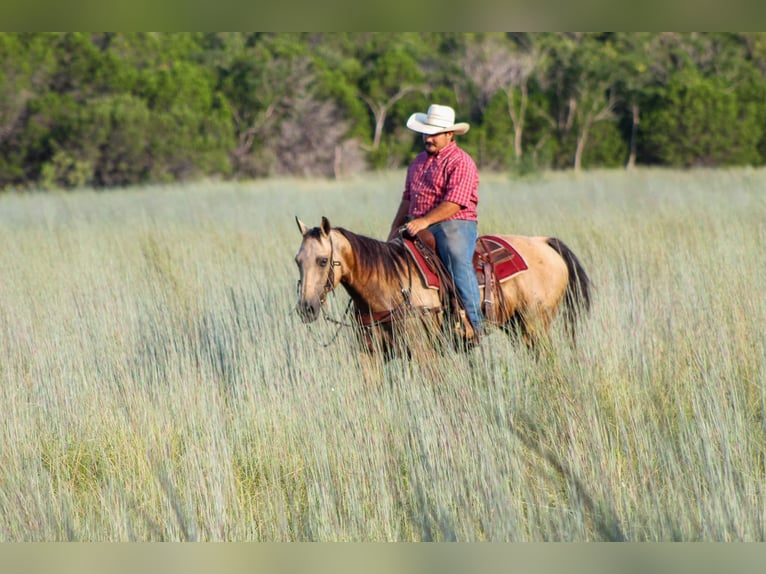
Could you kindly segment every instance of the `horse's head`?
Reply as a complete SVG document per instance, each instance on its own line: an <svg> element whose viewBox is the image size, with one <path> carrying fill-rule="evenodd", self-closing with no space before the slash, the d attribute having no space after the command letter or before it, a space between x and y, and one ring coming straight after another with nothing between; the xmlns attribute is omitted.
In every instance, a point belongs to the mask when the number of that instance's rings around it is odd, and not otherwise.
<svg viewBox="0 0 766 574"><path fill-rule="evenodd" d="M296 221L303 237L301 245L295 259L300 275L298 287L298 301L297 310L303 321L307 323L315 321L319 315L320 309L327 294L334 289L340 278L336 276L334 268L340 265L340 261L335 260L332 240L330 236L331 227L327 218L322 217L321 226L310 229L296 217Z"/></svg>

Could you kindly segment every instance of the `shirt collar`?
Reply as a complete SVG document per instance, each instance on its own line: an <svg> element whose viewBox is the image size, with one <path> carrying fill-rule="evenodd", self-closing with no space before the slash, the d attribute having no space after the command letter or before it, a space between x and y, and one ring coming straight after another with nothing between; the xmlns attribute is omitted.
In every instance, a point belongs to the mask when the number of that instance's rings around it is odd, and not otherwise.
<svg viewBox="0 0 766 574"><path fill-rule="evenodd" d="M456 142L453 140L446 146L439 151L435 155L427 154L429 158L435 158L433 159L449 156L457 147Z"/></svg>

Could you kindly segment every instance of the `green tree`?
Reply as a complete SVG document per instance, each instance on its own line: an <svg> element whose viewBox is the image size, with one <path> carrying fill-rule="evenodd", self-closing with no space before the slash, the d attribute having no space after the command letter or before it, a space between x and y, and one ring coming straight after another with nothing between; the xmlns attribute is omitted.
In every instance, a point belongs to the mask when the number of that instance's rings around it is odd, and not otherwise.
<svg viewBox="0 0 766 574"><path fill-rule="evenodd" d="M228 152L233 144L228 113L221 98L215 91L216 79L212 71L194 62L179 60L157 69L147 69L142 73L143 94L152 116L152 128L149 134L149 148L153 159L149 178L156 181L170 181L178 179L187 179L215 173L226 174L228 170Z"/></svg>
<svg viewBox="0 0 766 574"><path fill-rule="evenodd" d="M371 61L361 82L363 91L359 95L369 107L374 119L374 127L371 150L377 150L381 142L387 116L391 108L400 100L408 94L417 90L422 90L423 75L420 71L414 58L403 49L393 49L382 54Z"/></svg>
<svg viewBox="0 0 766 574"><path fill-rule="evenodd" d="M27 137L25 131L28 120L28 104L41 92L45 91L54 67L54 55L43 34L0 34L0 188L10 184L17 184L26 181L30 174L27 168Z"/></svg>
<svg viewBox="0 0 766 574"><path fill-rule="evenodd" d="M352 151L345 143L351 129L343 114L348 108L349 87L340 80L339 72L318 64L318 57L309 49L310 35L290 34L259 34L250 37L237 54L228 59L225 66L218 68L220 90L224 97L235 128L237 144L232 154L236 173L246 176L261 176L290 173L304 175L338 176Z"/></svg>
<svg viewBox="0 0 766 574"><path fill-rule="evenodd" d="M654 33L621 32L614 34L613 44L618 57L614 69L616 76L617 89L623 100L629 125L627 170L636 166L638 133L641 122L641 109L650 102L668 76L668 58L660 37Z"/></svg>
<svg viewBox="0 0 766 574"><path fill-rule="evenodd" d="M752 32L739 34L742 45L745 61L738 75L738 82L737 91L741 102L754 105L756 117L756 128L761 134L757 145L759 158L755 165L766 165L766 107L764 103L766 99L766 32Z"/></svg>
<svg viewBox="0 0 766 574"><path fill-rule="evenodd" d="M55 53L56 62L45 92L29 103L28 126L34 138L27 157L39 165L39 173L45 184L69 186L85 185L108 186L191 178L214 173L227 173L227 149L231 144L230 128L215 89L215 78L212 72L194 61L197 36L192 34L67 34L46 35Z"/></svg>
<svg viewBox="0 0 766 574"><path fill-rule="evenodd" d="M415 101L412 97L427 90L424 84L425 78L418 61L424 51L418 35L414 34L373 33L362 37L360 42L356 47L355 55L360 64L357 76L354 80L358 96L368 106L372 121L372 133L370 145L365 146L374 166L379 167L391 166L391 156L397 161L405 146L409 146L410 139L400 140L396 139L397 127L392 128L388 132L393 135L384 143L388 120L401 100L407 101L411 105ZM394 117L394 125L399 126L405 124L401 114Z"/></svg>
<svg viewBox="0 0 766 574"><path fill-rule="evenodd" d="M615 119L614 110L618 101L615 85L616 80L614 70L617 58L616 52L607 35L588 33L559 33L542 35L542 44L546 54L544 83L549 87L556 118L550 118L551 125L556 127L559 139L566 150L574 143L572 166L578 172L582 165L582 158L594 124Z"/></svg>
<svg viewBox="0 0 766 574"><path fill-rule="evenodd" d="M488 106L498 92L502 92L505 97L505 110L511 121L512 147L516 164L520 165L523 153L523 138L529 103L529 86L535 72L539 70L540 54L534 35L515 36L516 41L499 34L477 34L469 40L464 66L465 74L477 85L478 99L483 118L483 123L487 124ZM503 164L508 165L504 157ZM494 140L496 135L489 138Z"/></svg>
<svg viewBox="0 0 766 574"><path fill-rule="evenodd" d="M678 74L671 79L658 104L646 114L647 129L643 135L644 148L653 150L653 159L663 164L680 167L751 164L760 162L758 144L762 137L758 119L759 113L757 104L752 101L741 101L738 92L725 77L705 77L696 71L685 71Z"/></svg>
<svg viewBox="0 0 766 574"><path fill-rule="evenodd" d="M250 176L267 175L270 169L258 154L253 154L253 146L260 142L264 142L278 121L279 113L284 107L292 89L291 83L298 79L299 74L296 60L299 56L305 59L304 50L297 44L292 44L282 39L266 36L253 39L252 43L237 44L234 54L230 55L224 67L219 67L219 85L233 122L236 144L231 153L236 173Z"/></svg>
<svg viewBox="0 0 766 574"><path fill-rule="evenodd" d="M408 116L434 102L451 105L473 128L461 141L485 170L519 165L558 168L616 164L658 163L664 165L708 165L763 164L766 159L766 33L175 33L0 33L0 185L110 186L215 176L257 177L285 174L338 176L367 166L400 168L422 149L419 139L404 127Z"/></svg>

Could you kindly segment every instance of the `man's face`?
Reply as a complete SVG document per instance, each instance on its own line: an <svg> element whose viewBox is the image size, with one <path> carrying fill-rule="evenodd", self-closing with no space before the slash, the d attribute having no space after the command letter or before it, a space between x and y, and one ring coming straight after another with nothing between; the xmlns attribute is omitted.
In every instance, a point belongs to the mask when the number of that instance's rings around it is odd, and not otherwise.
<svg viewBox="0 0 766 574"><path fill-rule="evenodd" d="M425 150L432 155L437 153L451 142L453 137L453 132L446 132L438 134L430 135L426 134L422 134Z"/></svg>

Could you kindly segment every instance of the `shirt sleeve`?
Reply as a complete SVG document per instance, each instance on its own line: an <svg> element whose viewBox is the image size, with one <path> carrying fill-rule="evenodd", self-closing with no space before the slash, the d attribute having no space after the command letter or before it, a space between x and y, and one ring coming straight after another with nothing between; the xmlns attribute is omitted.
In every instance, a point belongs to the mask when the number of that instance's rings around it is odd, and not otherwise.
<svg viewBox="0 0 766 574"><path fill-rule="evenodd" d="M422 158L418 155L409 166L407 172L404 189L402 196L402 200L411 201L411 190L413 181L421 163L422 163Z"/></svg>
<svg viewBox="0 0 766 574"><path fill-rule="evenodd" d="M475 198L478 188L478 170L473 160L466 154L461 154L455 161L450 163L446 168L447 174L445 192L443 197L443 201L448 201L459 205L463 208L466 208L476 201Z"/></svg>
<svg viewBox="0 0 766 574"><path fill-rule="evenodd" d="M402 198L403 201L410 201L410 194L412 175L412 164L408 169L406 177L405 182Z"/></svg>

